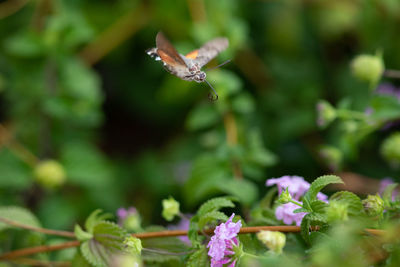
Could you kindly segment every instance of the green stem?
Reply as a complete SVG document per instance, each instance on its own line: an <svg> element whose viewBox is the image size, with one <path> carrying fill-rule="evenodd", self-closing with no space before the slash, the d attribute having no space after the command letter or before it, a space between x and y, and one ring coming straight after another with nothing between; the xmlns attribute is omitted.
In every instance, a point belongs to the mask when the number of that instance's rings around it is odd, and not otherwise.
<svg viewBox="0 0 400 267"><path fill-rule="evenodd" d="M290 202L296 205L301 207L302 209L303 207L303 205L298 202L293 200L292 198L289 202Z"/></svg>
<svg viewBox="0 0 400 267"><path fill-rule="evenodd" d="M246 256L250 257L259 259L262 257L249 253L245 252L244 251L242 255L245 256Z"/></svg>
<svg viewBox="0 0 400 267"><path fill-rule="evenodd" d="M346 119L353 119L364 120L368 117L367 116L366 114L362 112L349 110L344 109L341 109L337 110L337 112L338 117L340 117Z"/></svg>

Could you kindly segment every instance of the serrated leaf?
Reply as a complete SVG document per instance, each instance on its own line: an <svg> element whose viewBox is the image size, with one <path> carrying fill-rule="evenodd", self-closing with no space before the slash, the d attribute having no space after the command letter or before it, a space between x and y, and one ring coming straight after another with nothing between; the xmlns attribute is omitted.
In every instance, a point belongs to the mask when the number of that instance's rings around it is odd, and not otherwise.
<svg viewBox="0 0 400 267"><path fill-rule="evenodd" d="M303 198L303 204L304 208L312 210L311 203L312 202L316 200L316 197L318 193L319 192L326 186L333 183L343 183L342 179L340 177L333 175L326 175L318 178L311 184L309 189Z"/></svg>
<svg viewBox="0 0 400 267"><path fill-rule="evenodd" d="M308 212L306 213L310 212L310 210L303 208L300 208L296 209L292 212L295 213Z"/></svg>
<svg viewBox="0 0 400 267"><path fill-rule="evenodd" d="M209 212L200 217L198 224L199 229L203 229L206 224L211 222L219 220L224 221L228 220L228 217L223 213L219 211L213 211Z"/></svg>
<svg viewBox="0 0 400 267"><path fill-rule="evenodd" d="M74 229L74 233L76 237L79 241L86 241L92 238L93 236L92 234L85 231L77 224L76 224Z"/></svg>
<svg viewBox="0 0 400 267"><path fill-rule="evenodd" d="M209 260L207 253L207 250L205 246L202 246L201 248L192 254L191 254L186 263L186 266L189 267L207 267L210 265Z"/></svg>
<svg viewBox="0 0 400 267"><path fill-rule="evenodd" d="M92 212L86 220L85 223L85 228L89 233L93 233L93 229L95 225L107 219L112 218L112 215L108 213L107 213L100 215L102 212L102 210L100 209L96 209L96 210Z"/></svg>
<svg viewBox="0 0 400 267"><path fill-rule="evenodd" d="M330 201L334 200L337 201L343 202L343 203L347 204L347 210L349 215L354 216L358 216L363 214L364 210L361 199L358 196L351 192L347 191L339 191L334 194L330 197Z"/></svg>
<svg viewBox="0 0 400 267"><path fill-rule="evenodd" d="M235 207L235 205L232 201L237 201L237 199L233 197L218 197L209 200L202 205L201 206L198 211L197 214L200 218L206 214L207 213L214 211L219 210L222 208L232 207L231 208Z"/></svg>
<svg viewBox="0 0 400 267"><path fill-rule="evenodd" d="M171 265L176 267L178 263L180 261L180 257L176 255L170 255L174 253L178 253L187 252L189 248L183 241L178 238L174 237L165 237L163 238L159 238L143 239L142 244L144 248L141 255L142 259L148 262L156 262L161 263L173 261L178 262ZM159 253L155 252L155 251L168 252L171 254L165 253ZM145 249L150 249L154 251L147 250Z"/></svg>
<svg viewBox="0 0 400 267"><path fill-rule="evenodd" d="M71 263L71 266L84 267L91 267L91 266L87 260L83 257L81 252L78 250L75 255Z"/></svg>
<svg viewBox="0 0 400 267"><path fill-rule="evenodd" d="M309 244L310 242L309 230L311 225L310 223L309 214L306 214L303 218L300 225L301 229L301 235L305 241L305 242Z"/></svg>
<svg viewBox="0 0 400 267"><path fill-rule="evenodd" d="M201 243L198 233L199 228L198 225L199 216L197 215L196 215L191 218L188 233L188 237L194 247L199 247Z"/></svg>
<svg viewBox="0 0 400 267"><path fill-rule="evenodd" d="M125 246L123 242L128 235L126 231L115 224L111 222L104 221L99 223L93 227L93 238L87 241L83 242L80 248L82 254L87 261L91 264L95 266L101 267L110 266L110 262L113 254L118 253L124 252Z"/></svg>
<svg viewBox="0 0 400 267"><path fill-rule="evenodd" d="M41 227L41 225L38 219L28 210L24 208L16 206L4 206L0 207L0 217L16 222L27 225L35 227ZM1 222L0 220L0 231L10 228L15 228L17 227Z"/></svg>
<svg viewBox="0 0 400 267"><path fill-rule="evenodd" d="M320 200L316 200L312 202L311 203L311 208L313 212L318 213L323 213L325 212L325 208L329 205L325 202Z"/></svg>

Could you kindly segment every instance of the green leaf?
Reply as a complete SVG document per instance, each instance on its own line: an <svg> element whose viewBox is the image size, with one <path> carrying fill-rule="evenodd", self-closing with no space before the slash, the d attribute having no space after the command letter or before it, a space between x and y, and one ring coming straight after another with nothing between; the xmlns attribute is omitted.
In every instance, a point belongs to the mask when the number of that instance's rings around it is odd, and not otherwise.
<svg viewBox="0 0 400 267"><path fill-rule="evenodd" d="M86 220L85 223L85 228L89 233L93 233L93 230L94 226L103 221L107 219L109 219L113 217L114 216L108 213L107 213L100 215L102 212L102 210L100 209L96 209L96 210L92 212Z"/></svg>
<svg viewBox="0 0 400 267"><path fill-rule="evenodd" d="M93 235L85 231L77 224L76 224L74 229L74 233L76 237L79 241L86 241L92 238L93 236Z"/></svg>
<svg viewBox="0 0 400 267"><path fill-rule="evenodd" d="M177 253L187 252L190 247L178 238L174 237L167 237L163 238L159 238L143 239L142 244L145 249L143 248L141 258L147 262L152 262L163 263L172 261L171 266L178 266L180 259L180 257L176 255L171 255L167 253L159 253L153 251L169 252L172 254ZM150 227L146 229L146 232L159 231L165 228L160 227ZM146 249L150 249L154 251L145 250Z"/></svg>
<svg viewBox="0 0 400 267"><path fill-rule="evenodd" d="M186 266L189 267L207 267L210 265L209 260L207 253L207 250L205 246L201 246L201 248L197 250L197 251L190 255L186 263Z"/></svg>
<svg viewBox="0 0 400 267"><path fill-rule="evenodd" d="M297 208L299 209L295 209L293 212L293 213L297 213L306 212L307 212L307 213L312 211L304 208Z"/></svg>
<svg viewBox="0 0 400 267"><path fill-rule="evenodd" d="M228 218L225 214L219 211L211 211L201 216L199 220L198 225L200 229L203 229L206 224L220 220L222 221L226 221Z"/></svg>
<svg viewBox="0 0 400 267"><path fill-rule="evenodd" d="M186 123L186 127L190 130L198 130L207 128L212 126L216 123L217 123L220 118L219 112L215 109L214 105L210 105L208 102L207 104L201 105L200 105L193 110L192 111L188 116Z"/></svg>
<svg viewBox="0 0 400 267"><path fill-rule="evenodd" d="M309 189L303 198L303 204L306 209L308 209L312 210L311 203L312 202L316 200L316 197L318 193L319 192L326 186L333 183L343 183L343 182L340 177L333 175L326 175L318 178L312 183Z"/></svg>
<svg viewBox="0 0 400 267"><path fill-rule="evenodd" d="M339 191L332 195L329 200L333 201L331 200L340 201L347 204L347 208L348 214L354 216L358 216L364 214L364 210L361 199L358 196L351 192L347 191Z"/></svg>
<svg viewBox="0 0 400 267"><path fill-rule="evenodd" d="M258 198L258 189L256 185L252 182L248 180L240 179L242 180L234 179L229 179L227 180L218 182L218 188L223 192L237 197L240 201L242 203L246 205L250 205L255 202Z"/></svg>
<svg viewBox="0 0 400 267"><path fill-rule="evenodd" d="M71 263L71 266L87 267L91 267L91 266L87 260L83 257L81 252L78 250L75 255Z"/></svg>
<svg viewBox="0 0 400 267"><path fill-rule="evenodd" d="M310 239L309 230L311 225L309 217L309 214L306 214L303 218L301 222L301 235L306 242L307 243L309 244L310 243Z"/></svg>
<svg viewBox="0 0 400 267"><path fill-rule="evenodd" d="M125 246L123 242L128 235L126 231L121 228L117 225L111 222L104 222L99 223L93 227L93 238L82 243L80 247L81 252L85 259L91 264L95 266L104 267L109 266L113 255L125 252Z"/></svg>
<svg viewBox="0 0 400 267"><path fill-rule="evenodd" d="M24 208L16 206L3 206L1 207L0 208L0 217L3 218L7 219L26 225L36 227L41 227L41 225L38 219L28 210ZM17 227L4 223L0 221L0 231L11 228L22 229Z"/></svg>
<svg viewBox="0 0 400 267"><path fill-rule="evenodd" d="M237 200L236 198L232 197L218 197L209 200L202 205L200 207L197 213L197 214L200 218L206 214L211 212L214 211L220 210L222 208L231 207L232 209L236 205L232 202Z"/></svg>
<svg viewBox="0 0 400 267"><path fill-rule="evenodd" d="M325 202L320 200L316 200L311 203L311 208L313 212L319 213L323 213L325 212L325 208L329 205Z"/></svg>

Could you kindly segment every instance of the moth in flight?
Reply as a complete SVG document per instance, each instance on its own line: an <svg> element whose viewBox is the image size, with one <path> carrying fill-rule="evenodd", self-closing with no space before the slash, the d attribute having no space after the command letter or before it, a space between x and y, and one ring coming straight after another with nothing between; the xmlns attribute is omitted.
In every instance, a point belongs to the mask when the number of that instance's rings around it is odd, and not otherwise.
<svg viewBox="0 0 400 267"><path fill-rule="evenodd" d="M157 60L161 60L165 69L172 74L186 81L206 82L210 87L216 96L214 98L210 93L209 96L210 100L218 100L218 95L212 86L206 79L206 73L200 70L202 67L228 47L229 43L228 39L220 37L212 40L208 42L198 49L184 55L179 54L173 46L164 35L162 32L158 32L156 39L156 47L146 50L146 53ZM230 61L227 61L216 67L222 66Z"/></svg>

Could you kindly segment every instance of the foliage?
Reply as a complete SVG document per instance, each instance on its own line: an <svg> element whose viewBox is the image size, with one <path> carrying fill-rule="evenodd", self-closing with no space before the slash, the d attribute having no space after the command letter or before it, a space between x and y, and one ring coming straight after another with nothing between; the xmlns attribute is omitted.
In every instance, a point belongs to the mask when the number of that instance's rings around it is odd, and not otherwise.
<svg viewBox="0 0 400 267"><path fill-rule="evenodd" d="M392 0L373 1L365 0L316 1L162 0L70 1L64 0L6 1L0 2L0 254L33 246L58 244L66 239L28 230L37 228L73 230L81 248L34 255L32 261L69 261L74 266L121 266L125 263L158 266L206 266L210 265L207 245L214 228L224 222L234 212L244 226L283 225L275 214L280 207L275 188L265 190L265 179L295 174L304 177L311 185L301 199L286 199L302 217L300 233L287 234L282 254L272 253L253 234L239 235L239 265L330 266L400 266L399 227L397 220L400 209L397 186L400 162L400 92L398 79L400 75L399 24L400 2ZM219 101L207 101L208 85L184 81L164 71L161 65L147 56L143 51L155 45L155 34L162 30L179 52L185 54L217 36L225 36L230 46L202 69L207 72L207 79L219 94ZM188 240L175 237L159 237L142 241L143 249L140 255L128 247L130 234L182 228L188 230ZM113 217L119 207L136 206L131 229L125 229L129 218ZM170 197L176 199L175 208L164 212L165 221L162 216L162 200ZM366 228L384 230L384 235L362 234ZM390 176L394 183L380 190L379 183ZM321 189L330 196L327 201L317 198ZM211 69L228 59L232 62L217 69Z"/></svg>

